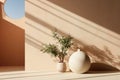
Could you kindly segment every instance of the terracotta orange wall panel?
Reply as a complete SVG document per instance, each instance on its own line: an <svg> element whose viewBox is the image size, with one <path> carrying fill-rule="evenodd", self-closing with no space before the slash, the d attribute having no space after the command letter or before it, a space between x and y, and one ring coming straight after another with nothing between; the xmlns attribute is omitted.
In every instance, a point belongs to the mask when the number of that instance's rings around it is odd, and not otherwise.
<svg viewBox="0 0 120 80"><path fill-rule="evenodd" d="M3 20L2 19L2 23L0 27L0 40L1 38L0 43L0 49L1 47L0 51L0 55L1 57L0 61L0 65L7 66L21 66L19 65L23 66L24 64L24 42L25 44L24 37L24 30L19 28L16 26L15 26L10 23Z"/></svg>
<svg viewBox="0 0 120 80"><path fill-rule="evenodd" d="M0 21L1 23L2 14L2 10L1 1L0 3Z"/></svg>

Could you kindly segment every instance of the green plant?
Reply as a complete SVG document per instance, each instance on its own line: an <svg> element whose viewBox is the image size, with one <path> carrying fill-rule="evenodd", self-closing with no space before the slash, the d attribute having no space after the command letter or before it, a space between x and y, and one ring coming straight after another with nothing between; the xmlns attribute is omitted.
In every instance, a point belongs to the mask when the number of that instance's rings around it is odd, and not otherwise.
<svg viewBox="0 0 120 80"><path fill-rule="evenodd" d="M41 51L43 51L43 53L48 53L55 57L57 57L59 60L59 62L64 62L64 59L67 54L68 49L71 47L72 43L72 37L70 35L64 36L61 35L56 32L53 32L53 37L57 42L56 43L58 44L54 45L56 44L47 44L49 45L45 44L42 48Z"/></svg>

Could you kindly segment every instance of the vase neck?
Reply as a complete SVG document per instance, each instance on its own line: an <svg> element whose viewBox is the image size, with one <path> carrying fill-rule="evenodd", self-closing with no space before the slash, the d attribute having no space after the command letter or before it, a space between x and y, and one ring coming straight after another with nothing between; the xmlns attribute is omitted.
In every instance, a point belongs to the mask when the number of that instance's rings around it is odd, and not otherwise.
<svg viewBox="0 0 120 80"><path fill-rule="evenodd" d="M77 52L80 52L80 49L78 49Z"/></svg>

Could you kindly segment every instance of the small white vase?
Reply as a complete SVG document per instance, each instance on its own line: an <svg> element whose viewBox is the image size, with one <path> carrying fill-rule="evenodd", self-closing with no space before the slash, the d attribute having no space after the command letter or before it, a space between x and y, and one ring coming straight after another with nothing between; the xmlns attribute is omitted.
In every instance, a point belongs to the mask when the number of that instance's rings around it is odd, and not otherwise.
<svg viewBox="0 0 120 80"><path fill-rule="evenodd" d="M66 70L66 65L63 61L63 63L57 63L57 71L60 72L65 72Z"/></svg>
<svg viewBox="0 0 120 80"><path fill-rule="evenodd" d="M69 60L68 65L69 63L69 68L70 68L72 72L79 73L83 73L88 71L90 67L91 63L90 62L90 58L83 52L79 50L81 49L78 49L78 51L73 53L70 57Z"/></svg>

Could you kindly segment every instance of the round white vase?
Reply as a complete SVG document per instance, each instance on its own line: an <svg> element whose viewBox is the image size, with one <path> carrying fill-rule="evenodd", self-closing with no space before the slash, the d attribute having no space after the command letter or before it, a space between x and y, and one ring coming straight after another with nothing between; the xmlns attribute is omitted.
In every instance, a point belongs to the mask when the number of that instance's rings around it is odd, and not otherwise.
<svg viewBox="0 0 120 80"><path fill-rule="evenodd" d="M57 63L57 71L60 72L65 72L66 70L66 65L63 61L62 63Z"/></svg>
<svg viewBox="0 0 120 80"><path fill-rule="evenodd" d="M88 71L90 67L91 63L90 64L90 59L84 52L80 51L80 49L77 50L79 51L74 52L70 57L69 59L69 63L67 64L69 64L69 68L70 68L72 72L79 73L83 73Z"/></svg>

